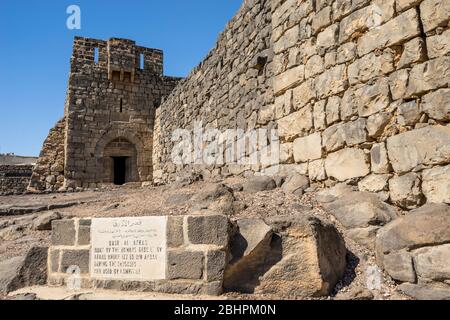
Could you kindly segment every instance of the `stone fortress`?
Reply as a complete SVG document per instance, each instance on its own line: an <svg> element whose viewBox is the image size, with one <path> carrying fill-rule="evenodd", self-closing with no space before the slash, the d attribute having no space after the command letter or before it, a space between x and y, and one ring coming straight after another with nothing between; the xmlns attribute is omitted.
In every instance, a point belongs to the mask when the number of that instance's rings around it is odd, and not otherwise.
<svg viewBox="0 0 450 320"><path fill-rule="evenodd" d="M48 252L48 284L61 286L68 281L67 267L79 261L84 287L221 295L224 288L247 292L275 293L280 292L310 297L329 295L345 272L347 250L341 233L367 249L376 258L376 262L407 294L416 298L450 298L450 227L450 0L245 0L240 10L220 35L216 45L201 63L184 79L164 77L162 67L162 51L138 47L131 40L115 39L104 41L82 38L75 38L64 118L51 130L32 174L28 192L78 191L113 184L138 183L142 186L191 182L196 180L215 181L237 176L248 179L242 190L265 191L280 188L287 194L301 195L310 187L316 191L317 201L341 225L338 229L314 216L300 215L233 220L234 191L221 184L192 198L203 209L183 216L167 217L159 233L167 237L166 277L136 283L118 279L101 280L92 275L96 261L91 248L104 249L92 238L91 221L98 218L76 218L52 222L52 244ZM172 161L173 132L178 129L194 130L195 121L201 121L204 128L217 130L238 129L248 132L257 129L276 129L280 139L280 163L272 167L255 164L226 163L213 165L177 164ZM238 240L248 243L247 250L233 251ZM249 156L263 146L258 145L244 156ZM225 152L234 146L224 145Z"/></svg>
<svg viewBox="0 0 450 320"><path fill-rule="evenodd" d="M101 183L123 184L127 182L152 181L152 158L154 119L155 110L160 104L162 99L169 94L179 79L163 76L163 53L159 50L139 47L133 41L122 39L112 39L104 41L76 37L74 44L64 116L52 130L46 140L38 162L31 179L29 190L39 190L56 191L62 189L74 189L78 187L96 187Z"/></svg>
<svg viewBox="0 0 450 320"><path fill-rule="evenodd" d="M193 129L194 121L201 121L206 128L252 130L256 128L277 128L281 140L279 173L295 171L325 185L346 181L358 183L360 190L374 192L404 208L414 208L428 201L449 203L450 157L450 109L449 4L448 0L409 1L405 0L373 1L358 0L302 1L252 0L245 3L220 36L215 47L198 67L185 79L181 80L162 76L162 51L138 47L130 40L112 39L105 41L81 38L75 38L64 118L50 132L32 177L29 190L73 190L77 188L94 188L103 183L145 182L152 183L166 183L194 173L206 178L270 172L270 168L232 164L210 166L176 165L170 159L174 143L170 138L175 129ZM98 49L98 61L94 60Z"/></svg>

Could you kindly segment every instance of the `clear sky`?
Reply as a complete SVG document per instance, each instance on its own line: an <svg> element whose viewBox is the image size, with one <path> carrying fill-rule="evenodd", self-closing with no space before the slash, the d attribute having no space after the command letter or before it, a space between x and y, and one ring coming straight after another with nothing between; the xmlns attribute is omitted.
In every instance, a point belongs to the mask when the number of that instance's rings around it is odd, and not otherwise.
<svg viewBox="0 0 450 320"><path fill-rule="evenodd" d="M165 50L165 74L172 76L186 76L192 68L197 65L215 44L217 37L242 4L242 0L85 0L78 1L54 0L0 0L0 153L12 152L19 155L38 155L43 142L49 131L63 114L73 37L80 36L102 39L113 37L129 38L136 41L138 45ZM69 5L78 5L81 10L81 30L69 30L66 26L66 21L69 16L65 11Z"/></svg>

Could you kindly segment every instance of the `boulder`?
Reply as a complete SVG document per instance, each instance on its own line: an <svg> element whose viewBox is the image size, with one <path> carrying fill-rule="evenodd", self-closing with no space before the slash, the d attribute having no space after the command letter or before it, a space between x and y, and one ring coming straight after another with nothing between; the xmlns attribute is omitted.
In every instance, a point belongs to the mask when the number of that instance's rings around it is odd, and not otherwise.
<svg viewBox="0 0 450 320"><path fill-rule="evenodd" d="M255 176L248 179L243 186L243 191L245 192L254 193L262 191L272 190L276 188L276 184L274 180L270 177L266 176Z"/></svg>
<svg viewBox="0 0 450 320"><path fill-rule="evenodd" d="M365 227L384 225L397 217L396 209L380 200L375 194L363 192L353 192L346 194L334 201L323 205L325 210L336 217L343 226L350 229L355 228L367 228Z"/></svg>
<svg viewBox="0 0 450 320"><path fill-rule="evenodd" d="M250 219L241 219L236 222L237 230L231 241L230 250L231 258L224 275L224 287L229 290L244 292L252 292L258 279L258 274L261 267L265 262L271 250L272 230L262 219Z"/></svg>
<svg viewBox="0 0 450 320"><path fill-rule="evenodd" d="M418 300L450 300L450 286L443 284L420 284L402 283L398 288L401 292Z"/></svg>
<svg viewBox="0 0 450 320"><path fill-rule="evenodd" d="M301 214L293 216L285 216L275 217L265 222L271 226L275 233L271 244L271 251L267 261L261 267L261 275L254 292L264 294L281 294L293 297L312 297L329 295L336 284L342 277L346 268L346 255L347 251L342 237L333 225L324 222L308 214Z"/></svg>
<svg viewBox="0 0 450 320"><path fill-rule="evenodd" d="M415 282L450 281L450 275L449 263L450 259L450 247L448 244L450 241L450 207L444 204L428 204L420 208L412 211L407 215L395 220L379 230L376 239L376 253L377 263L393 278L399 281L415 283Z"/></svg>
<svg viewBox="0 0 450 320"><path fill-rule="evenodd" d="M232 189L222 184L212 184L204 187L202 191L193 196L191 200L193 204L193 211L207 209L215 212L221 214L230 214L234 212L234 201L235 199L233 194Z"/></svg>
<svg viewBox="0 0 450 320"><path fill-rule="evenodd" d="M335 201L335 200L341 196L349 193L355 191L352 187L344 183L340 183L330 188L324 189L316 193L316 197L315 195L316 200L322 203L327 203Z"/></svg>
<svg viewBox="0 0 450 320"><path fill-rule="evenodd" d="M287 194L289 194L302 195L303 193L309 186L310 185L308 177L299 174L295 174L288 177L282 186L282 190Z"/></svg>
<svg viewBox="0 0 450 320"><path fill-rule="evenodd" d="M40 215L36 218L34 219L32 227L35 230L43 231L46 230L51 230L51 225L52 221L61 219L61 215L57 212L49 212Z"/></svg>
<svg viewBox="0 0 450 320"><path fill-rule="evenodd" d="M5 294L19 289L25 287L37 285L45 285L47 278L47 257L48 247L32 247L25 255L16 257L0 262L0 293Z"/></svg>

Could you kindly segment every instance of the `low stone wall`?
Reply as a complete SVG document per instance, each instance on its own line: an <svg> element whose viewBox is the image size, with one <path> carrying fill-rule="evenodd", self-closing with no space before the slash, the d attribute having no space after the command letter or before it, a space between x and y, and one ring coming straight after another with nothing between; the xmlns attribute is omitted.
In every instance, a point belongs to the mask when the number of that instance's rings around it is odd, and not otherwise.
<svg viewBox="0 0 450 320"><path fill-rule="evenodd" d="M0 195L23 194L27 189L32 174L33 166L31 165L0 165Z"/></svg>
<svg viewBox="0 0 450 320"><path fill-rule="evenodd" d="M81 285L85 288L96 288L124 290L151 291L155 292L212 295L219 295L222 291L223 275L227 260L229 237L229 222L227 216L217 215L209 215L207 216L171 216L167 217L166 241L167 247L166 261L160 261L166 264L165 279L148 281L137 281L119 280L113 276L109 279L95 279L91 264L92 254L91 245L91 225L92 219L75 219L54 221L52 225L52 244L49 250L48 261L48 284L52 286L60 286L69 284L74 275L70 273L74 266L79 268Z"/></svg>

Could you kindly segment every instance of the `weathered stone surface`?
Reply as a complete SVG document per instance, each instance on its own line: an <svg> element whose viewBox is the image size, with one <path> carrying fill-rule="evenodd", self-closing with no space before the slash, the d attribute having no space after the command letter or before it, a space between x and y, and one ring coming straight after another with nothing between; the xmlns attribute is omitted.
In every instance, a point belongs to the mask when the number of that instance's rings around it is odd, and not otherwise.
<svg viewBox="0 0 450 320"><path fill-rule="evenodd" d="M382 55L377 56L375 53L371 53L357 60L348 66L348 73L349 81L351 85L362 82L365 82L375 77L384 75L394 71L394 54L389 50L385 50Z"/></svg>
<svg viewBox="0 0 450 320"><path fill-rule="evenodd" d="M389 83L392 96L393 100L397 100L407 96L408 85L409 81L409 76L410 70L408 69L402 69L392 73L389 77Z"/></svg>
<svg viewBox="0 0 450 320"><path fill-rule="evenodd" d="M386 143L379 143L373 145L370 155L371 155L371 168L372 172L381 174L384 173L389 173L391 168L390 169L390 164L387 155L387 150L385 144Z"/></svg>
<svg viewBox="0 0 450 320"><path fill-rule="evenodd" d="M284 93L287 89L292 88L297 84L304 80L304 75L305 69L303 65L300 65L285 72L275 77L274 82L274 93L277 95Z"/></svg>
<svg viewBox="0 0 450 320"><path fill-rule="evenodd" d="M305 189L309 188L309 180L306 176L298 174L294 174L290 176L286 178L286 180L282 186L282 190L287 194L289 194L302 195Z"/></svg>
<svg viewBox="0 0 450 320"><path fill-rule="evenodd" d="M420 35L419 18L415 9L411 9L403 13L379 27L372 29L361 37L358 42L358 52L360 56L368 53L376 49L382 49L386 47L399 44L408 40L416 36Z"/></svg>
<svg viewBox="0 0 450 320"><path fill-rule="evenodd" d="M317 77L315 81L315 86L317 93L317 97L320 99L326 98L326 97L340 93L344 91L348 88L347 71L345 64L341 64L334 67L326 71Z"/></svg>
<svg viewBox="0 0 450 320"><path fill-rule="evenodd" d="M442 87L448 86L450 79L450 56L443 56L426 62L413 67L410 73L407 89L406 95L409 97Z"/></svg>
<svg viewBox="0 0 450 320"><path fill-rule="evenodd" d="M326 108L326 122L328 126L330 126L336 122L340 121L340 108L341 98L337 96L332 96L334 97L330 97L327 101Z"/></svg>
<svg viewBox="0 0 450 320"><path fill-rule="evenodd" d="M447 244L439 246L431 247L419 249L414 252L414 263L417 274L421 279L440 281L444 279L449 281L450 277L450 244Z"/></svg>
<svg viewBox="0 0 450 320"><path fill-rule="evenodd" d="M320 130L325 129L327 125L326 118L326 113L325 108L327 100L322 100L314 104L313 111L313 119L314 127L316 130Z"/></svg>
<svg viewBox="0 0 450 320"><path fill-rule="evenodd" d="M355 228L347 230L346 233L347 237L351 239L357 243L371 250L374 250L375 246L375 239L377 232L380 228L377 226L368 226L370 227L362 228Z"/></svg>
<svg viewBox="0 0 450 320"><path fill-rule="evenodd" d="M322 156L322 140L320 132L318 132L311 135L304 137L299 138L295 140L293 146L293 150L294 160L297 162L307 162L305 161L320 159Z"/></svg>
<svg viewBox="0 0 450 320"><path fill-rule="evenodd" d="M238 230L231 241L230 249L231 251L231 260L228 265L224 275L224 288L246 292L253 292L256 279L260 270L260 266L266 263L267 256L270 254L272 236L273 232L271 227L267 225L264 221L259 219L250 218L248 219L241 219L237 221Z"/></svg>
<svg viewBox="0 0 450 320"><path fill-rule="evenodd" d="M424 128L414 130L388 138L387 143L387 147L389 158L395 172L402 173L413 169L421 165L433 165L450 162L450 127L440 126L429 126Z"/></svg>
<svg viewBox="0 0 450 320"><path fill-rule="evenodd" d="M69 268L78 267L81 273L85 274L89 273L90 251L89 249L82 249L78 250L66 249L68 250L63 250L61 258L61 272L66 273Z"/></svg>
<svg viewBox="0 0 450 320"><path fill-rule="evenodd" d="M313 296L321 296L329 294L336 284L342 277L346 266L346 249L342 237L334 227L310 216L297 216L277 217L265 222L271 225L277 236L272 243L271 261L262 269L263 271L254 293L277 293L282 292L292 297ZM300 240L297 235L302 235Z"/></svg>
<svg viewBox="0 0 450 320"><path fill-rule="evenodd" d="M308 167L308 175L311 181L321 181L326 179L327 178L325 170L325 161L322 159L321 159L309 162Z"/></svg>
<svg viewBox="0 0 450 320"><path fill-rule="evenodd" d="M424 170L422 176L422 189L425 196L428 202L435 203L445 203L450 204L450 165L442 167L437 167L430 169Z"/></svg>
<svg viewBox="0 0 450 320"><path fill-rule="evenodd" d="M61 245L62 246L73 246L75 243L75 232L76 234L74 220L53 220L52 223L52 245L55 246Z"/></svg>
<svg viewBox="0 0 450 320"><path fill-rule="evenodd" d="M0 262L0 293L6 294L12 291L25 287L37 285L43 285L46 283L47 273L47 254L48 248L44 247L33 247L23 256L16 257Z"/></svg>
<svg viewBox="0 0 450 320"><path fill-rule="evenodd" d="M168 251L168 270L167 268L168 275L168 279L174 280L175 279L201 279L203 275L204 269L203 265L204 263L204 256L203 252L199 251Z"/></svg>
<svg viewBox="0 0 450 320"><path fill-rule="evenodd" d="M340 181L344 181L348 179L359 177L363 177L370 173L370 169L367 162L367 158L363 151L359 149L344 149L328 155L325 161L325 168L326 172L329 177L333 177Z"/></svg>
<svg viewBox="0 0 450 320"><path fill-rule="evenodd" d="M206 255L206 281L210 282L214 281L218 281L223 282L224 271L227 264L227 253L223 250L215 250L213 251L208 251Z"/></svg>
<svg viewBox="0 0 450 320"><path fill-rule="evenodd" d="M363 179L358 183L358 187L360 191L377 192L381 191L386 190L388 186L388 182L390 175L388 174L371 174Z"/></svg>
<svg viewBox="0 0 450 320"><path fill-rule="evenodd" d="M437 34L433 36L427 37L426 41L428 53L428 56L430 59L435 58L442 56L450 52L450 29L448 29L441 34Z"/></svg>
<svg viewBox="0 0 450 320"><path fill-rule="evenodd" d="M244 184L244 191L253 193L263 191L272 190L276 188L276 184L274 180L270 177L266 176L256 176L249 178Z"/></svg>
<svg viewBox="0 0 450 320"><path fill-rule="evenodd" d="M354 192L345 194L334 201L324 205L325 210L336 217L346 228L363 228L376 225L384 225L396 218L397 214L394 208L383 202L375 195L371 193L361 192Z"/></svg>
<svg viewBox="0 0 450 320"><path fill-rule="evenodd" d="M423 204L425 200L421 190L421 180L419 175L415 173L406 173L408 174L393 177L389 182L390 197L393 203L405 209L413 209Z"/></svg>
<svg viewBox="0 0 450 320"><path fill-rule="evenodd" d="M430 93L426 95L422 98L422 111L426 113L429 117L436 120L445 121L450 121L450 89L441 89ZM449 36L450 39L450 33Z"/></svg>
<svg viewBox="0 0 450 320"><path fill-rule="evenodd" d="M420 9L422 22L425 33L426 32L430 31L439 26L443 25L445 26L450 19L448 12L450 12L450 0L424 0L420 5Z"/></svg>
<svg viewBox="0 0 450 320"><path fill-rule="evenodd" d="M371 115L368 119L367 122L367 129L369 137L373 138L377 138L381 136L388 125L391 122L393 115L391 112L382 112Z"/></svg>
<svg viewBox="0 0 450 320"><path fill-rule="evenodd" d="M78 227L78 245L82 246L83 245L88 245L90 244L91 224L91 219L80 219L78 222L79 226Z"/></svg>
<svg viewBox="0 0 450 320"><path fill-rule="evenodd" d="M409 66L414 63L421 62L426 60L426 48L425 43L422 39L418 37L411 40L405 43L403 52L401 56L400 60L398 64L398 68L401 68Z"/></svg>
<svg viewBox="0 0 450 320"><path fill-rule="evenodd" d="M421 114L418 103L417 101L411 101L402 104L398 106L398 116L397 120L398 124L405 126L412 126L414 125L420 120Z"/></svg>
<svg viewBox="0 0 450 320"><path fill-rule="evenodd" d="M313 120L312 111L310 107L305 107L299 111L291 114L277 121L278 125L278 133L281 139L288 141L292 141L299 136L302 136L310 130L313 126Z"/></svg>
<svg viewBox="0 0 450 320"><path fill-rule="evenodd" d="M229 239L229 222L227 217L223 215L205 215L203 216L189 216L187 219L187 233L189 242L193 244L208 244L220 246L227 246Z"/></svg>
<svg viewBox="0 0 450 320"><path fill-rule="evenodd" d="M52 228L52 221L61 219L61 215L57 212L49 212L39 215L33 222L33 229L42 231L43 230L51 230Z"/></svg>
<svg viewBox="0 0 450 320"><path fill-rule="evenodd" d="M420 208L412 211L407 215L397 219L381 229L378 233L376 243L377 259L382 265L385 254L404 249L408 250L425 246L439 245L450 242L450 228L447 227L450 225L450 207L444 204L428 204Z"/></svg>
<svg viewBox="0 0 450 320"><path fill-rule="evenodd" d="M167 222L167 245L169 248L173 248L178 247L184 244L184 238L183 223L184 217L182 216L169 216Z"/></svg>
<svg viewBox="0 0 450 320"><path fill-rule="evenodd" d="M409 252L403 251L398 251L393 253L392 253L385 256L383 261L384 263L384 267L388 272L391 277L396 280L404 282L409 282L413 283L416 281L416 277L413 265L413 260Z"/></svg>
<svg viewBox="0 0 450 320"><path fill-rule="evenodd" d="M235 199L232 191L223 184L212 184L205 186L201 191L197 193L192 197L193 209L195 210L208 209L217 213L222 214L229 214L233 213L234 209L233 204Z"/></svg>
<svg viewBox="0 0 450 320"><path fill-rule="evenodd" d="M295 110L299 110L305 106L310 102L316 98L316 93L314 87L314 83L312 79L309 79L294 89L292 90L293 100L293 105ZM311 107L309 105L304 112L312 113ZM312 128L312 123L311 126Z"/></svg>
<svg viewBox="0 0 450 320"><path fill-rule="evenodd" d="M322 203L327 203L332 202L344 195L355 191L352 187L344 183L340 183L330 188L324 189L316 193L316 200Z"/></svg>
<svg viewBox="0 0 450 320"><path fill-rule="evenodd" d="M382 78L375 82L376 83L366 85L360 88L355 91L356 105L358 109L358 113L360 117L367 117L371 115L381 111L389 106L390 102L389 91L389 82L387 78Z"/></svg>
<svg viewBox="0 0 450 320"><path fill-rule="evenodd" d="M450 286L442 284L443 285L427 284L419 284L403 283L397 288L402 292L418 300L450 300Z"/></svg>

